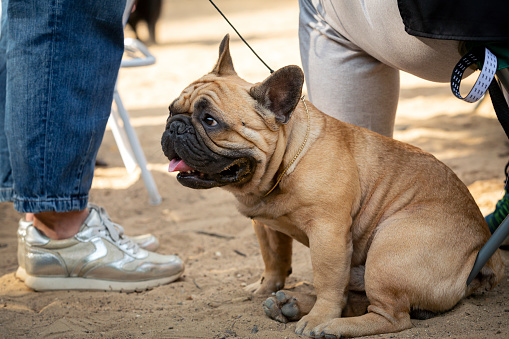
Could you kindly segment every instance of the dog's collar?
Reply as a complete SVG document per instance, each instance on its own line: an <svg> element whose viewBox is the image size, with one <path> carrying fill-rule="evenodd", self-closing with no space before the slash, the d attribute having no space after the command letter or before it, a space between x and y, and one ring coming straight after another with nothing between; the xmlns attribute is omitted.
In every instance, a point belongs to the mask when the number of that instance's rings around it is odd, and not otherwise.
<svg viewBox="0 0 509 339"><path fill-rule="evenodd" d="M300 98L304 105L306 111L307 119L307 129L305 138L302 144L297 152L293 158L290 162L279 175L274 185L264 196L264 198L268 196L279 184L285 174L290 167L297 159L304 148L306 144L309 137L310 131L310 117L308 108L305 102L305 95Z"/></svg>

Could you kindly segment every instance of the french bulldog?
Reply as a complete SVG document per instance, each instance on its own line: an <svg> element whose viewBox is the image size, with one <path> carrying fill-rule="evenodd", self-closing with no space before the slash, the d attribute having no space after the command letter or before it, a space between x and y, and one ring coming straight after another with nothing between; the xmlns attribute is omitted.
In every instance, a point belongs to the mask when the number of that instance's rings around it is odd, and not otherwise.
<svg viewBox="0 0 509 339"><path fill-rule="evenodd" d="M466 281L479 251L490 236L488 226L468 189L450 169L430 154L415 147L329 117L302 98L303 73L298 66L282 67L260 83L252 84L240 78L235 71L229 49L229 36L221 42L218 60L212 71L189 85L169 107L170 113L162 139L162 150L170 161L169 172L178 171L177 179L182 185L196 189L221 187L235 195L240 213L252 219L265 265L261 278L247 288L257 294L278 293L267 300L263 306L267 314L280 321L297 321L296 334L327 338L361 336L401 331L412 326L410 312L417 311L438 313L449 310L461 299L478 290L490 289L501 280L504 268L500 253L496 252L468 287ZM290 272L293 239L309 247L313 271L313 283L317 296L294 296L290 291L281 291Z"/></svg>

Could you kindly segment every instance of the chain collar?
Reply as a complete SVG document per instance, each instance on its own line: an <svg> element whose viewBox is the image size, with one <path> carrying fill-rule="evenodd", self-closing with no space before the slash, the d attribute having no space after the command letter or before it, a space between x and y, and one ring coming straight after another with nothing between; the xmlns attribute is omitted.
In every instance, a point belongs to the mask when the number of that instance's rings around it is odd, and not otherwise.
<svg viewBox="0 0 509 339"><path fill-rule="evenodd" d="M274 185L263 197L267 197L278 185L287 171L291 166L297 159L304 148L306 144L309 137L310 131L310 117L309 113L308 108L305 102L305 96L301 96L301 100L304 105L306 111L307 119L307 129L305 138L302 144L297 152L291 161L279 175Z"/></svg>

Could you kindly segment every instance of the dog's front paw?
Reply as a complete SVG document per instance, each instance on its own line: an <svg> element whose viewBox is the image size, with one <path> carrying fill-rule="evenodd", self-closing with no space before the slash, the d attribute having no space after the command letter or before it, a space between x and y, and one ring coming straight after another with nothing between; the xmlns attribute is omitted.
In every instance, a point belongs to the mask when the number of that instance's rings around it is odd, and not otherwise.
<svg viewBox="0 0 509 339"><path fill-rule="evenodd" d="M263 285L261 279L256 282L248 285L245 287L244 288L245 291L255 294L261 294L259 295L266 294L270 294L271 292L267 290L268 289L264 286Z"/></svg>

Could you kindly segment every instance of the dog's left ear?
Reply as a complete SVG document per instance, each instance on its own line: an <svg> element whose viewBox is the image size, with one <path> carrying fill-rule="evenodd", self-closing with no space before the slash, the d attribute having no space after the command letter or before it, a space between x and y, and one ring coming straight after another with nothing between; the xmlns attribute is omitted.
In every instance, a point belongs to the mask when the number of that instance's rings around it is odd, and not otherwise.
<svg viewBox="0 0 509 339"><path fill-rule="evenodd" d="M229 49L229 34L226 34L221 43L219 49L219 57L217 62L215 66L211 72L219 76L224 75L237 75L234 69L232 60Z"/></svg>
<svg viewBox="0 0 509 339"><path fill-rule="evenodd" d="M286 66L276 71L262 82L254 86L250 90L250 95L258 101L262 105L274 113L276 117L276 121L285 125L289 120L291 115L298 103L301 97L302 88L304 81L304 75L299 66Z"/></svg>

